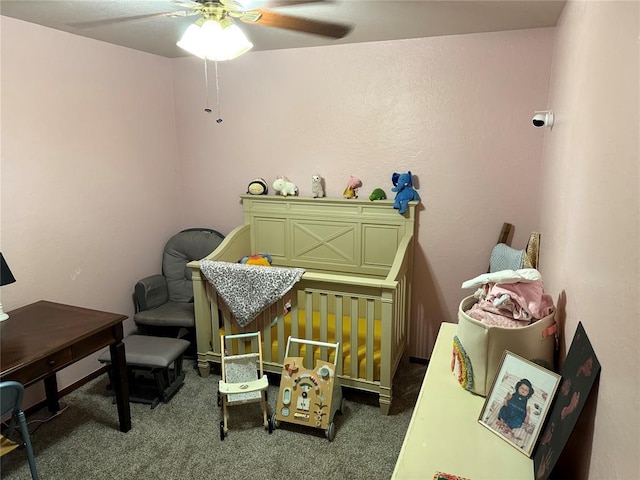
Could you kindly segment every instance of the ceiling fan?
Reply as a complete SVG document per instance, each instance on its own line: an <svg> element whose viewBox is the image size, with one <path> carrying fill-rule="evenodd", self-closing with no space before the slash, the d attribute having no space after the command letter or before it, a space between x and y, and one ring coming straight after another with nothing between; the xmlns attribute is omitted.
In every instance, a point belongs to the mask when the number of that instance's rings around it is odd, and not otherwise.
<svg viewBox="0 0 640 480"><path fill-rule="evenodd" d="M241 55L254 46L235 24L234 20L249 24L254 24L318 35L336 39L346 36L353 28L349 25L295 16L260 8L253 8L260 3L274 7L326 1L319 0L173 0L173 3L186 9L162 13L142 14L132 16L77 23L70 25L78 29L104 26L127 21L140 20L163 17L200 17L185 32L176 45L204 60L206 103L205 113L210 113L208 93L208 73L207 60L214 60L216 64L216 89L218 101L218 113L217 124L222 122L219 113L218 73L217 60L230 60Z"/></svg>
<svg viewBox="0 0 640 480"><path fill-rule="evenodd" d="M186 6L196 3L192 8L202 14L204 18L214 18L220 20L228 15L245 23L292 30L334 38L341 38L348 34L351 29L350 26L332 22L316 20L279 13L264 9L251 8L252 1L230 0L195 0L185 5ZM297 0L299 1L279 2L280 5L291 5L311 2L307 0ZM278 2L269 2L273 6L277 6Z"/></svg>
<svg viewBox="0 0 640 480"><path fill-rule="evenodd" d="M344 37L351 31L352 26L323 20L317 20L285 14L266 9L252 7L261 4L267 4L271 7L296 5L300 4L320 2L325 0L273 0L269 1L259 0L175 0L172 2L187 9L162 13L144 14L121 18L75 23L71 26L78 28L88 28L107 25L127 21L148 19L156 17L177 17L200 16L199 22L210 20L218 22L231 22L235 19L247 24L252 24L302 32L338 39Z"/></svg>

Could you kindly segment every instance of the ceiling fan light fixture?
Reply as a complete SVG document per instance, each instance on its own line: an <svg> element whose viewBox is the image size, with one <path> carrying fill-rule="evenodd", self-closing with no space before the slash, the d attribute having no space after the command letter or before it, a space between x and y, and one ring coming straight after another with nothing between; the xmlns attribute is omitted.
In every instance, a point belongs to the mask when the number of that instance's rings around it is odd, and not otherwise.
<svg viewBox="0 0 640 480"><path fill-rule="evenodd" d="M196 24L191 24L187 29L181 38L176 44L179 47L192 54L201 58L204 58L204 46L201 40L201 27Z"/></svg>
<svg viewBox="0 0 640 480"><path fill-rule="evenodd" d="M234 59L245 53L251 49L253 45L247 38L242 30L229 19L223 19L227 21L220 21L213 19L208 19L199 26L197 22L188 27L181 39L177 42L177 46L200 58L216 61L222 61Z"/></svg>
<svg viewBox="0 0 640 480"><path fill-rule="evenodd" d="M236 58L252 49L253 45L249 40L241 29L233 23L222 29L222 32L226 53L229 60Z"/></svg>

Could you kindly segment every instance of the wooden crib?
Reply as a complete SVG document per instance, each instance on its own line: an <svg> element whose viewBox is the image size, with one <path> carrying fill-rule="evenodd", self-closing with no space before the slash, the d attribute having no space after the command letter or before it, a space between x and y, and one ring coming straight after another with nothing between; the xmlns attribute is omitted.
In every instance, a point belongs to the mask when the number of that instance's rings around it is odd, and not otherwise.
<svg viewBox="0 0 640 480"><path fill-rule="evenodd" d="M287 296L265 310L244 329L239 326L200 270L198 262L190 262L194 289L198 367L202 376L209 375L210 362L221 363L220 334L262 331L264 370L280 374L288 337L325 342L339 342L341 347L336 369L341 385L379 394L381 412L388 415L392 397L392 381L408 343L416 202L411 202L403 216L393 209L393 200L374 201L353 199L242 195L245 223L231 232L207 260L233 262L253 253L270 253L275 266L305 268L305 273ZM333 362L334 352L319 348L302 349L289 354L304 357L306 368L313 368L313 358Z"/></svg>

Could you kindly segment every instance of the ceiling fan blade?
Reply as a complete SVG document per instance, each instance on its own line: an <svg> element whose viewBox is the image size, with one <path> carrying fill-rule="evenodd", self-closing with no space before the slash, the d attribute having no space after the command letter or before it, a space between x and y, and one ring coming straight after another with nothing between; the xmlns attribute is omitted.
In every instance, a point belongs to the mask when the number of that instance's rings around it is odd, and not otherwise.
<svg viewBox="0 0 640 480"><path fill-rule="evenodd" d="M180 17L194 15L198 14L198 12L180 11L172 11L174 12L169 12L150 14L144 14L126 17L115 18L92 21L71 23L67 25L80 29L91 28L115 24L117 23L155 18L168 17Z"/></svg>
<svg viewBox="0 0 640 480"><path fill-rule="evenodd" d="M202 6L202 4L201 3L194 0L172 0L172 3L179 6L187 8L198 8Z"/></svg>
<svg viewBox="0 0 640 480"><path fill-rule="evenodd" d="M270 8L291 6L310 3L317 3L327 1L325 0L236 0L237 4L238 3L247 9L256 9L262 6Z"/></svg>
<svg viewBox="0 0 640 480"><path fill-rule="evenodd" d="M337 39L345 36L351 31L352 26L319 20L315 20L278 13L263 9L248 11L246 16L241 16L240 20L246 23L255 23L260 25L292 30L335 38ZM257 12L261 15L258 17L254 14Z"/></svg>

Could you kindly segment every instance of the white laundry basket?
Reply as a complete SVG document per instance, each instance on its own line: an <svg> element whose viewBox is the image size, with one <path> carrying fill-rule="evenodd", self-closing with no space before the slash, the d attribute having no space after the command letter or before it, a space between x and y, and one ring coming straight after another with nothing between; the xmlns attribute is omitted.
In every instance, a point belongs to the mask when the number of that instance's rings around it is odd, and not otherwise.
<svg viewBox="0 0 640 480"><path fill-rule="evenodd" d="M472 295L461 300L458 311L458 326L453 348L452 371L457 361L458 379L462 386L472 392L485 397L490 389L500 363L504 350L508 350L522 357L551 370L554 370L554 355L556 346L555 335L557 327L553 313L527 326L518 328L506 328L497 326L487 325L470 317L465 312L471 308L477 301Z"/></svg>

